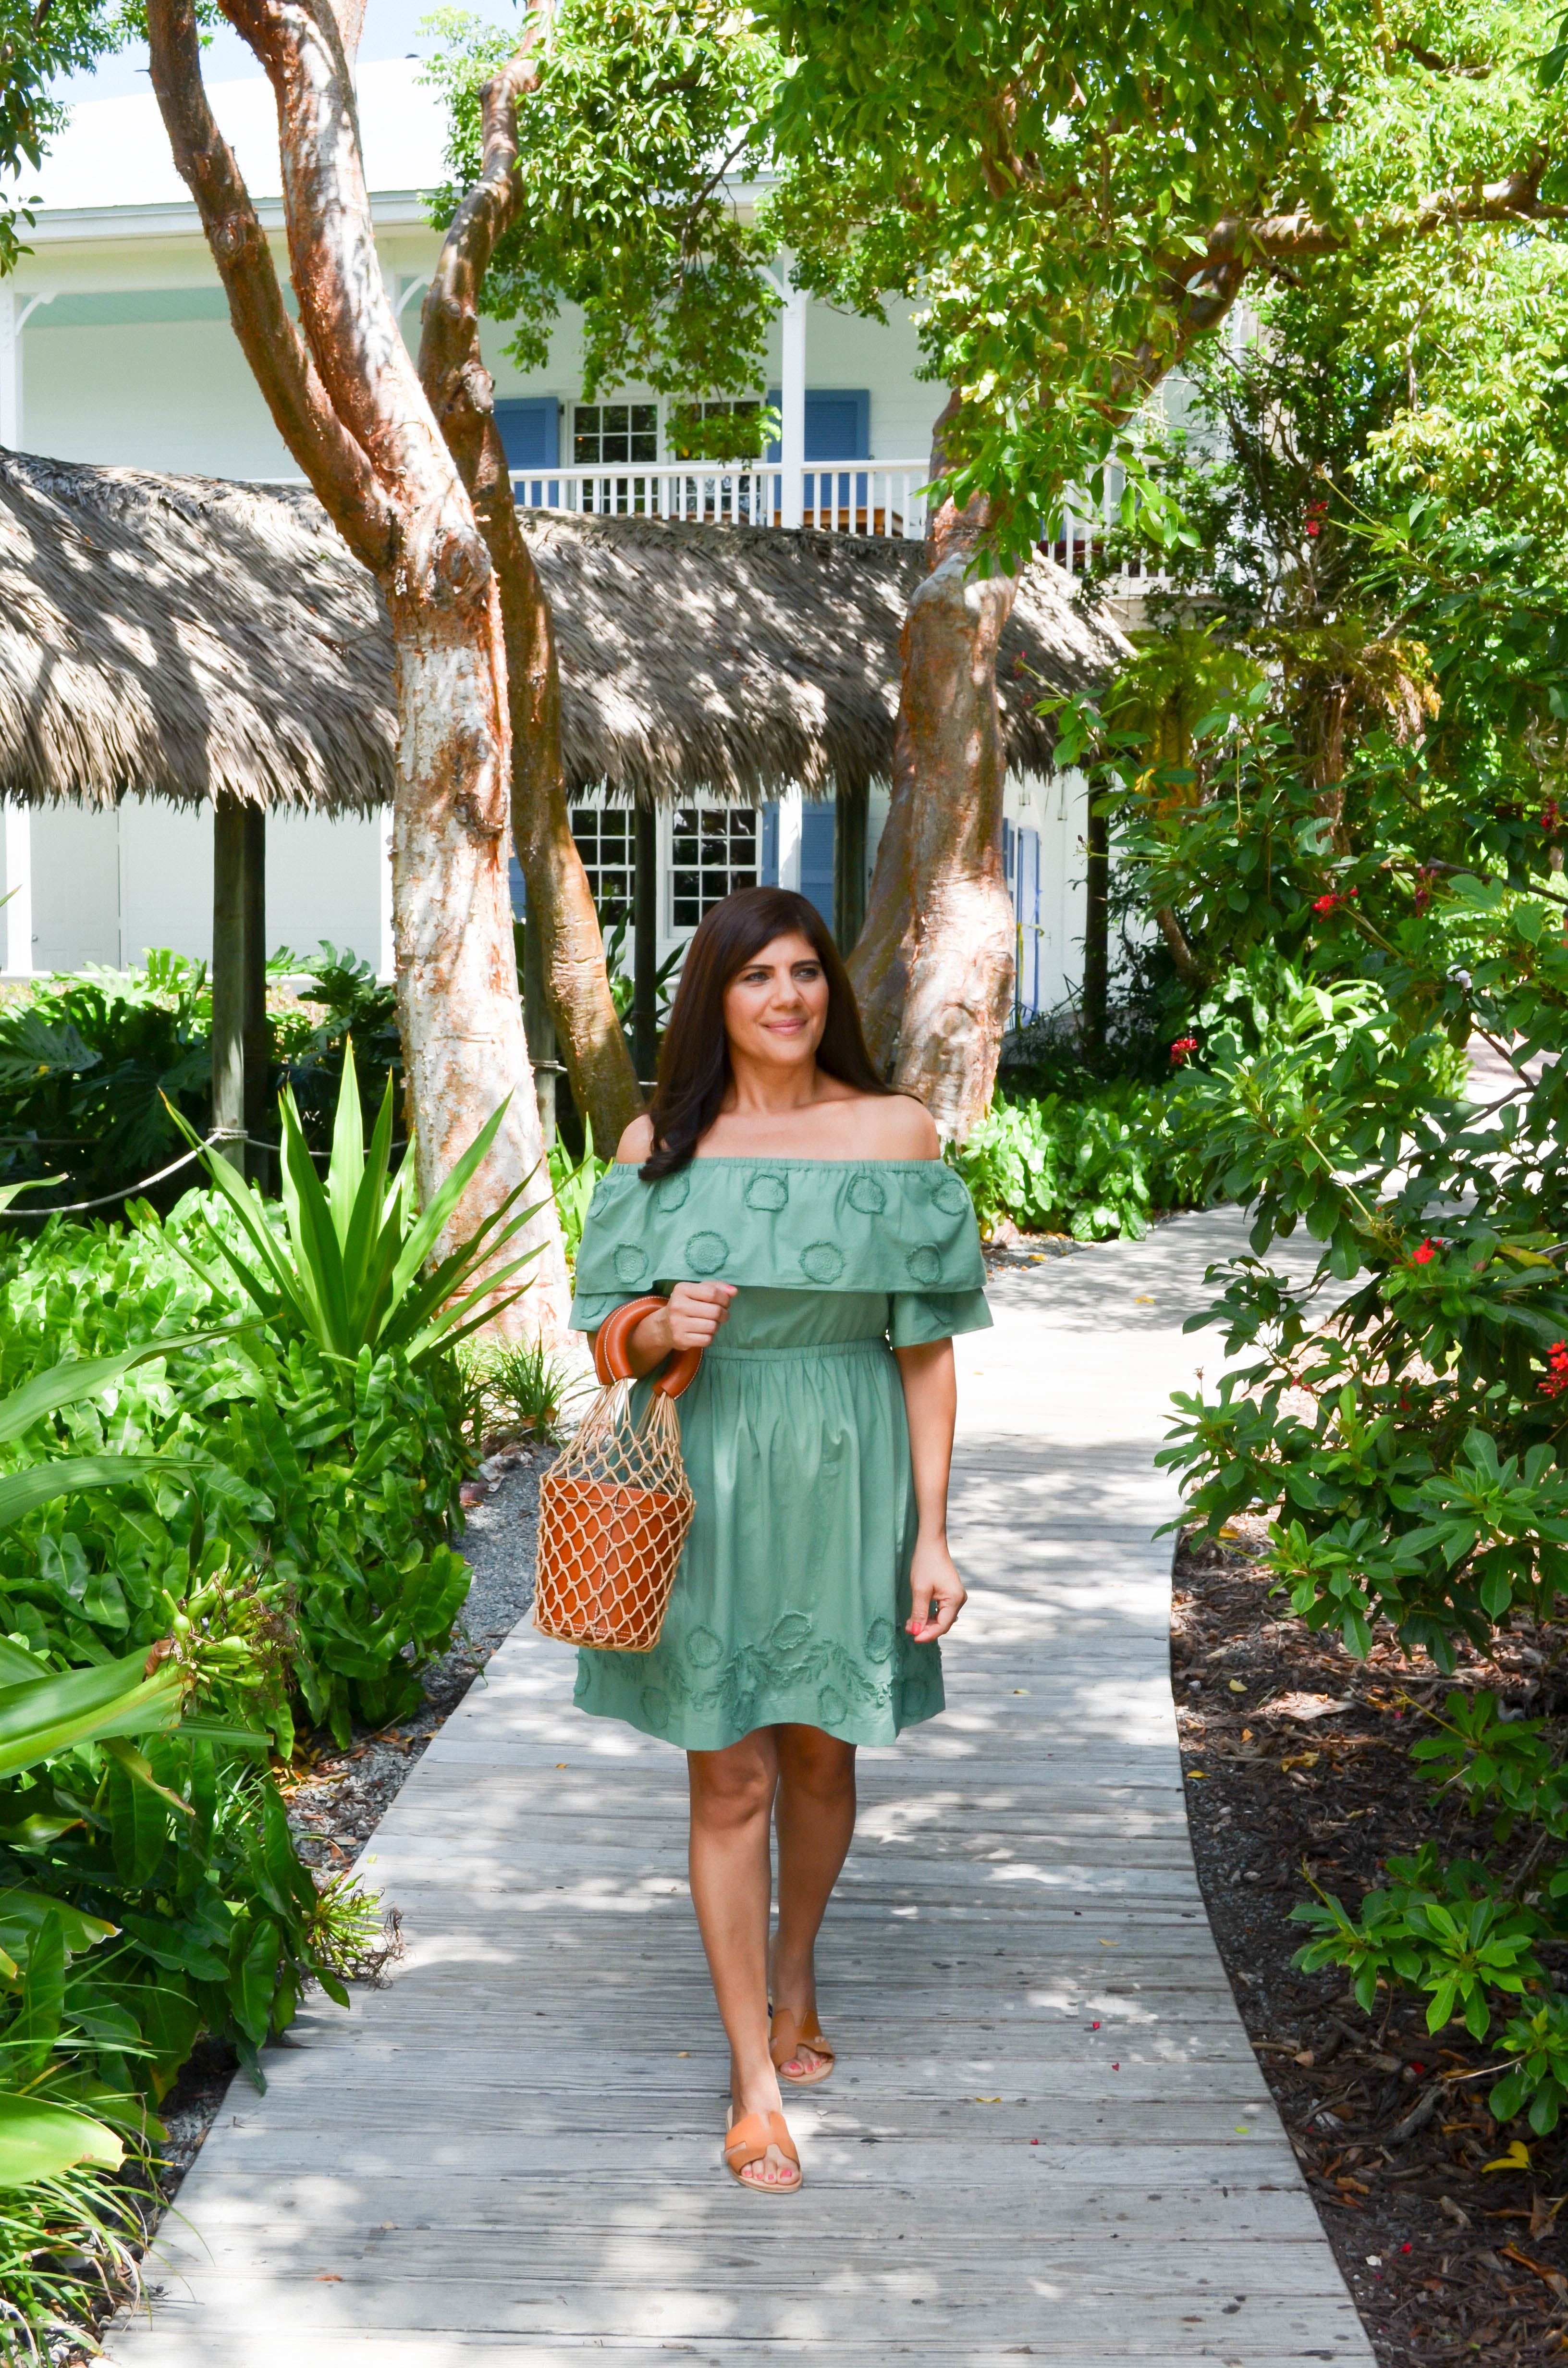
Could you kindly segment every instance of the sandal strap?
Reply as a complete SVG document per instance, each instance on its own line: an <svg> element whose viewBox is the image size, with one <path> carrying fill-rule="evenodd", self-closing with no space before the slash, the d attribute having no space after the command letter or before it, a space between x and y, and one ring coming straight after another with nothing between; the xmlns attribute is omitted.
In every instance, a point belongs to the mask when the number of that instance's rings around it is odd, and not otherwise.
<svg viewBox="0 0 1568 2368"><path fill-rule="evenodd" d="M788 2162L800 2169L800 2158L782 2113L773 2111L767 2113L755 2112L732 2124L725 2142L724 2154L733 2169L739 2171L764 2158L770 2146L776 2146Z"/></svg>
<svg viewBox="0 0 1568 2368"><path fill-rule="evenodd" d="M778 2034L770 2039L770 2058L776 2069L793 2059L802 2045L831 2062L835 2061L835 2051L822 2031L814 2009L809 2010L803 2019L797 2018L790 2009L778 2009L773 2017L772 2031Z"/></svg>

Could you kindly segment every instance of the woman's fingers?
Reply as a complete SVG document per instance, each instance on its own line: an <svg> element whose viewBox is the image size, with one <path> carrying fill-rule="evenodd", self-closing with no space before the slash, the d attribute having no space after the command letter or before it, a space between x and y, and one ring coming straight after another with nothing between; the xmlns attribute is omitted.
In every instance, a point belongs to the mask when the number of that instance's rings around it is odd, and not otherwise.
<svg viewBox="0 0 1568 2368"><path fill-rule="evenodd" d="M918 1643L936 1641L950 1630L968 1596L955 1566L946 1553L922 1554L917 1551L912 1571L912 1615L906 1623L907 1633Z"/></svg>
<svg viewBox="0 0 1568 2368"><path fill-rule="evenodd" d="M722 1283L676 1284L667 1305L673 1342L676 1349L706 1349L711 1342L720 1325L726 1320L736 1286Z"/></svg>

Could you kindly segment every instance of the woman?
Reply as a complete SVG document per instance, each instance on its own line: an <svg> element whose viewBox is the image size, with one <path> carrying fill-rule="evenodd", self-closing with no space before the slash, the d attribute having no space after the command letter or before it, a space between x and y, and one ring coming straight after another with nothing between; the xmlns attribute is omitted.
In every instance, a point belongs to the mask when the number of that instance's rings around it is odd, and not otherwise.
<svg viewBox="0 0 1568 2368"><path fill-rule="evenodd" d="M691 940L665 1040L652 1113L631 1125L594 1196L579 1254L573 1324L594 1331L619 1304L656 1290L668 1297L630 1336L632 1372L649 1375L676 1349L706 1352L678 1410L696 1510L659 1644L649 1655L581 1652L576 1702L684 1747L689 1758L691 1892L733 2058L726 2168L745 2186L781 2194L801 2184L779 2090L827 2078L835 2057L816 2019L813 1943L854 1831L856 1745L883 1743L944 1707L938 1645L966 1600L946 1542L946 1502L956 1399L951 1335L989 1326L975 1217L925 1109L875 1076L844 966L814 906L789 890L740 890L710 911ZM778 1825L779 1921L769 1955L770 1819Z"/></svg>

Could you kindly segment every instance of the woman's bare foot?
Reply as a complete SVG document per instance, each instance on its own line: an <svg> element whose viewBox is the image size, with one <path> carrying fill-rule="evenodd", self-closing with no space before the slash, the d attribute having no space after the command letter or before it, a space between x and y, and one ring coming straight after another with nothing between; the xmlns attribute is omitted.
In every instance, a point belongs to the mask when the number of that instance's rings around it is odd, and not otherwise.
<svg viewBox="0 0 1568 2368"><path fill-rule="evenodd" d="M814 1969L809 1963L802 1968L782 1966L776 1942L771 1960L769 1983L773 2016L788 2010L799 2029L816 2010ZM778 2068L788 2078L799 2081L806 2078L833 2059L803 2044Z"/></svg>
<svg viewBox="0 0 1568 2368"><path fill-rule="evenodd" d="M771 2188L787 2188L800 2184L801 2169L788 2159L777 2145L769 2143L764 2157L742 2169L737 2174L741 2183ZM783 2107L777 2078L767 2084L759 2080L747 2090L732 2069L732 2126L752 2114L782 2113Z"/></svg>

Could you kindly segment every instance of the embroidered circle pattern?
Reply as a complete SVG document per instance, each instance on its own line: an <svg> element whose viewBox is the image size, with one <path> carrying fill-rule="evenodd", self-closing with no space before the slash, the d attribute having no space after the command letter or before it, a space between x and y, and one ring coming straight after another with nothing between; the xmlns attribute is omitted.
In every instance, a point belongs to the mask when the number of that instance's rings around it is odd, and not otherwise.
<svg viewBox="0 0 1568 2368"><path fill-rule="evenodd" d="M826 1728L831 1729L846 1723L848 1716L848 1705L841 1692L830 1685L824 1685L819 1690L817 1702L819 1715Z"/></svg>
<svg viewBox="0 0 1568 2368"><path fill-rule="evenodd" d="M956 1216L964 1212L970 1206L969 1197L960 1178L948 1170L939 1168L929 1186L930 1197L936 1207L945 1214Z"/></svg>
<svg viewBox="0 0 1568 2368"><path fill-rule="evenodd" d="M686 1258L699 1276L707 1276L715 1273L725 1264L730 1254L729 1246L724 1237L714 1232L703 1230L689 1236L686 1244Z"/></svg>
<svg viewBox="0 0 1568 2368"><path fill-rule="evenodd" d="M893 1651L894 1636L892 1622L884 1617L873 1620L868 1626L865 1638L865 1648L868 1657L874 1662L883 1662L890 1658Z"/></svg>
<svg viewBox="0 0 1568 2368"><path fill-rule="evenodd" d="M917 1285L926 1287L936 1283L941 1269L941 1256L936 1245L925 1244L917 1247L907 1254L906 1264L909 1273Z"/></svg>
<svg viewBox="0 0 1568 2368"><path fill-rule="evenodd" d="M778 1212L785 1207L788 1198L788 1178L780 1173L764 1170L752 1178L746 1188L744 1197L747 1207L765 1212Z"/></svg>
<svg viewBox="0 0 1568 2368"><path fill-rule="evenodd" d="M690 1180L688 1174L679 1172L660 1181L654 1188L654 1203L660 1213L672 1213L683 1206L689 1195Z"/></svg>
<svg viewBox="0 0 1568 2368"><path fill-rule="evenodd" d="M635 1286L645 1279L649 1267L648 1255L642 1249L631 1245L622 1245L615 1250L613 1260L614 1269L619 1281L629 1286Z"/></svg>
<svg viewBox="0 0 1568 2368"><path fill-rule="evenodd" d="M723 1654L723 1643L716 1632L705 1625L699 1625L691 1631L686 1640L685 1649L687 1656L695 1668L705 1670L716 1668Z"/></svg>
<svg viewBox="0 0 1568 2368"><path fill-rule="evenodd" d="M801 1254L800 1264L811 1281L824 1285L830 1285L838 1280L844 1270L846 1261L842 1250L834 1243L824 1241L808 1245Z"/></svg>
<svg viewBox="0 0 1568 2368"><path fill-rule="evenodd" d="M882 1213L886 1206L886 1191L881 1180L869 1175L860 1175L852 1179L847 1193L848 1204L859 1213L874 1215Z"/></svg>

